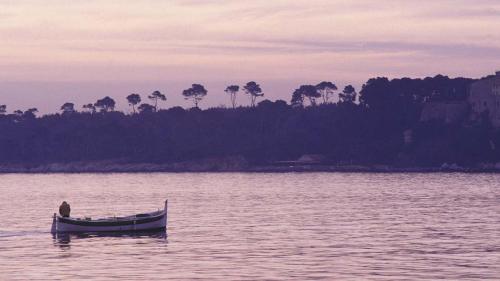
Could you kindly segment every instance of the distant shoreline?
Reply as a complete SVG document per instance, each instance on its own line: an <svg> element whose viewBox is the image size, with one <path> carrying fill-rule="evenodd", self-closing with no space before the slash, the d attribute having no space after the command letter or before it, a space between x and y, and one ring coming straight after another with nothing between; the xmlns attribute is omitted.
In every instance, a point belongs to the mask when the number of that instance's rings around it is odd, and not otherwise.
<svg viewBox="0 0 500 281"><path fill-rule="evenodd" d="M58 163L39 165L0 165L0 174L26 173L30 174L73 173L164 173L228 173L232 172L237 173L290 173L294 172L298 173L321 172L344 173L454 173L500 173L500 169L493 166L487 167L459 167L455 166L447 167L395 167L384 165L306 165L281 166L267 165L259 166L241 165L232 166L225 163L222 165L211 163L212 165L200 162L165 164L141 163L87 162L74 162L72 163Z"/></svg>

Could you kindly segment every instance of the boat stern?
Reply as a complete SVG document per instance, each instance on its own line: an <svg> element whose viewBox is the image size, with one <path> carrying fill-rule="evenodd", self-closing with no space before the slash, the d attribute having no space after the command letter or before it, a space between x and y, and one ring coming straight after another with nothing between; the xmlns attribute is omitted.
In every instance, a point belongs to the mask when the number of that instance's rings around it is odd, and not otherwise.
<svg viewBox="0 0 500 281"><path fill-rule="evenodd" d="M167 225L168 209L168 199L166 199L165 202L164 210L165 214L164 222L165 228Z"/></svg>
<svg viewBox="0 0 500 281"><path fill-rule="evenodd" d="M52 234L57 233L57 216L55 212L53 215L53 220L51 228L51 232Z"/></svg>

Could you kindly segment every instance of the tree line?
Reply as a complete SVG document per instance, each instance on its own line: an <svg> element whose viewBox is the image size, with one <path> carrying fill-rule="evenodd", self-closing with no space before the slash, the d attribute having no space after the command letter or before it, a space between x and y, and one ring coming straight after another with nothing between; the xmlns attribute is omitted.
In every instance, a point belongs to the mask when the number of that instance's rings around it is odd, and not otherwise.
<svg viewBox="0 0 500 281"><path fill-rule="evenodd" d="M115 101L108 96L83 106L84 111L78 112L72 103L66 103L61 106L61 113L51 114L36 118L36 108L5 115L7 106L0 106L0 163L20 163L26 165L57 162L115 160L129 162L154 162L163 163L240 155L255 164L268 164L284 160L293 160L305 154L322 154L332 164L379 164L433 166L448 163L471 165L483 162L500 161L500 155L494 148L500 146L500 133L488 124L487 119L476 121L465 120L458 124L446 124L438 120L421 122L420 115L426 103L444 101L466 101L468 85L475 80L466 78L453 78L440 75L421 79L390 79L382 77L368 79L359 92L349 85L338 91L336 83L326 81L315 85L302 85L292 92L289 101L257 100L265 95L257 82L249 82L241 88L237 85L230 85L225 89L232 108L210 108L203 111L197 107L207 94L207 90L200 84L194 84L182 92L183 97L193 102L193 108L187 109L178 106L163 110L160 105L168 99L163 93L156 91L147 96L147 102L143 102L140 94L134 92L126 97L133 113L128 115L115 110ZM241 92L248 96L251 104L247 107L237 106L237 95ZM413 142L405 143L403 133L408 130L413 131ZM332 102L334 96L338 94L338 102Z"/></svg>
<svg viewBox="0 0 500 281"><path fill-rule="evenodd" d="M306 106L305 100L309 101L309 105L314 106L318 104L317 99L321 98L323 104L329 103L334 94L338 90L336 85L332 82L323 81L317 85L302 85L292 93L291 101L291 105L296 106ZM159 107L158 102L167 101L166 95L157 90L147 96L151 103L144 103L140 94L136 93L129 94L126 98L127 102L132 109L132 113L144 113L157 112ZM82 106L83 111L91 113L101 112L103 113L115 110L116 102L113 98L107 96L93 103L89 103ZM200 84L193 84L190 88L184 90L182 94L186 100L192 101L195 108L199 108L199 104L208 93L204 86ZM247 95L250 99L250 106L255 108L258 98L264 96L261 86L252 80L242 87L243 93ZM342 103L355 103L357 92L352 85L347 85L342 92L338 93L338 100ZM233 109L237 107L237 95L240 91L240 85L230 85L223 91L229 95L231 105ZM59 108L63 114L74 113L78 111L73 102L66 102ZM33 117L38 112L38 108L31 108L25 111L17 110L12 113L18 116L23 116L27 118ZM7 105L0 105L0 114L7 114Z"/></svg>

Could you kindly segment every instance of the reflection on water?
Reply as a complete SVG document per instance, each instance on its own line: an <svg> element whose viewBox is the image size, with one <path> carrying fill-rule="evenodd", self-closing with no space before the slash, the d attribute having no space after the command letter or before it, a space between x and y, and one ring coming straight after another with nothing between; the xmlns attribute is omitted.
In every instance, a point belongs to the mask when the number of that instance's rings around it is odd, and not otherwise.
<svg viewBox="0 0 500 281"><path fill-rule="evenodd" d="M148 238L155 239L162 242L168 243L167 238L167 234L165 230L160 230L158 231L147 231L125 232L100 232L78 233L52 233L52 237L54 241L54 245L58 246L62 248L68 248L70 245L72 240L85 239L113 238L134 239L141 239Z"/></svg>
<svg viewBox="0 0 500 281"><path fill-rule="evenodd" d="M160 279L179 280L207 279L217 280L497 280L500 275L500 174L332 174L327 173L253 174L188 174L148 174L0 175L0 280L156 280ZM153 211L163 207L165 198L169 198L169 218L167 232L143 233L98 233L50 235L52 215L63 200L70 202L73 216L106 217Z"/></svg>

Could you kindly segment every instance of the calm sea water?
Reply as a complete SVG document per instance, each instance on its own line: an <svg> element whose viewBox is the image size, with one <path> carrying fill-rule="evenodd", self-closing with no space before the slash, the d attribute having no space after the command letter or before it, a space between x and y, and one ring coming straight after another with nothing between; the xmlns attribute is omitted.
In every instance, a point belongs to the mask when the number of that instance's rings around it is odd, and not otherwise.
<svg viewBox="0 0 500 281"><path fill-rule="evenodd" d="M230 173L226 174L108 174L0 175L0 280L110 280L121 278L132 280L194 280L437 280L500 280L500 175L436 174L357 174L323 173L257 174ZM114 236L76 235L53 237L50 233L51 217L63 199L71 203L72 215L93 217L131 214L162 208L165 197L169 199L169 217L167 235L161 233Z"/></svg>

